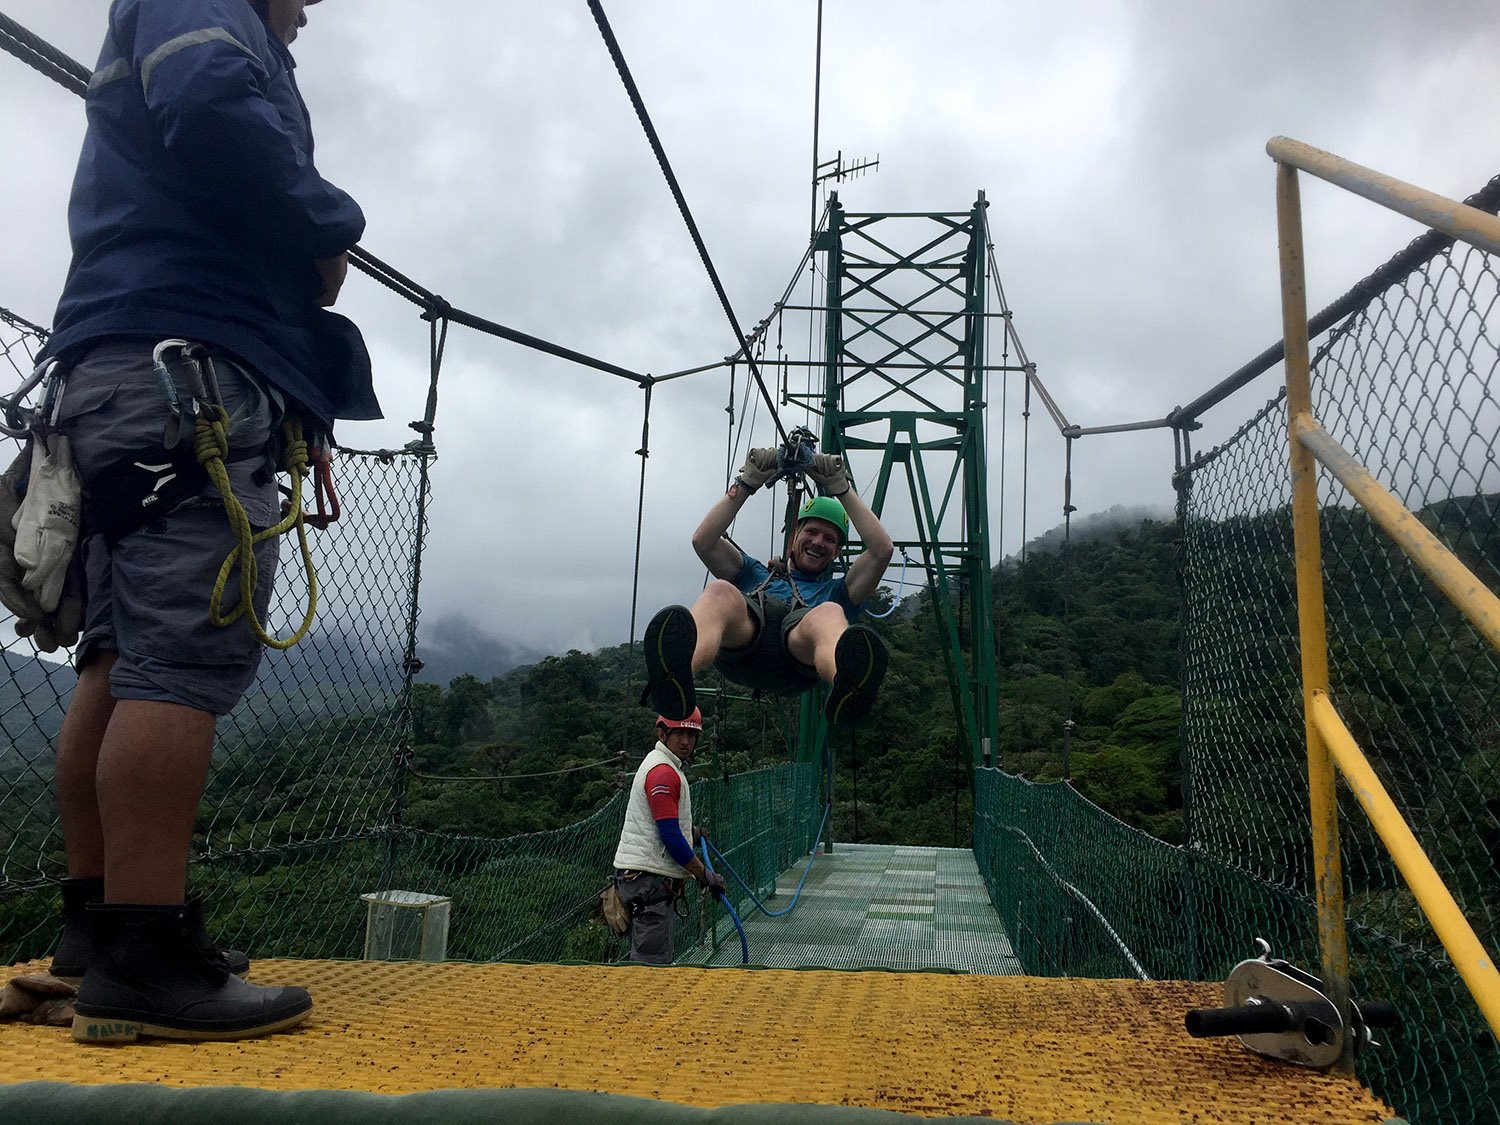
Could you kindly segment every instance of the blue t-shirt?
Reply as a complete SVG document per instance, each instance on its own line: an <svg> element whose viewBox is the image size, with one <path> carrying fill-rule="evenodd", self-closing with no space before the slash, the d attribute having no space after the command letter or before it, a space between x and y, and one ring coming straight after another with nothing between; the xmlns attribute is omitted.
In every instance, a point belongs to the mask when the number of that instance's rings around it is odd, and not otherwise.
<svg viewBox="0 0 1500 1125"><path fill-rule="evenodd" d="M831 567L820 575L807 574L794 567L789 568L789 575L777 574L767 584L766 579L771 573L768 566L742 552L742 566L731 582L743 593L750 595L764 584L766 596L794 604L792 585L794 581L801 605L815 606L832 600L843 608L848 621L855 622L863 611L863 603L856 605L851 602L844 576L832 577Z"/></svg>

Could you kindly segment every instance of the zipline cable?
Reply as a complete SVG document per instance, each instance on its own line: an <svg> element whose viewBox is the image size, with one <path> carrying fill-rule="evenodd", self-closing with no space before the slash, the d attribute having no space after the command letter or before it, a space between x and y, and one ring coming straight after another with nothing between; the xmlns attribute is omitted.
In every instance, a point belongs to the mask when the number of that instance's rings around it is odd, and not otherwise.
<svg viewBox="0 0 1500 1125"><path fill-rule="evenodd" d="M644 387L644 399L641 444L636 453L641 459L631 601L629 650L633 655L638 610L640 579L640 564L643 535L647 461L649 457L650 412L653 386L648 382Z"/></svg>
<svg viewBox="0 0 1500 1125"><path fill-rule="evenodd" d="M737 346L743 349L748 367L769 407L780 441L786 442L788 435L776 412L776 405L750 352L749 342L740 326L674 173L599 0L587 0L608 50L686 225L733 331Z"/></svg>

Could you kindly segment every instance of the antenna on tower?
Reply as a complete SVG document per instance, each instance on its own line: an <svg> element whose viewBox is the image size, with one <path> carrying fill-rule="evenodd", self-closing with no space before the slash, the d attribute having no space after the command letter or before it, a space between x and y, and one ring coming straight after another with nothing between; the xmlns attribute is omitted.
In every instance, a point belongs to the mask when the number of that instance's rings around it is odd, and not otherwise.
<svg viewBox="0 0 1500 1125"><path fill-rule="evenodd" d="M856 178L864 172L879 168L879 154L872 160L861 157L850 158L850 163L846 166L841 149L833 160L821 162L815 166L814 185L830 179L840 181Z"/></svg>

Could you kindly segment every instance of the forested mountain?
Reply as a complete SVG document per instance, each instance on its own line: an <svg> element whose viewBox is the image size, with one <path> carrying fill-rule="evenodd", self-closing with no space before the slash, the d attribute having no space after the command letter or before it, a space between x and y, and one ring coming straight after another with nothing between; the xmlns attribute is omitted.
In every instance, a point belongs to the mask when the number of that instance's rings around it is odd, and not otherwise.
<svg viewBox="0 0 1500 1125"><path fill-rule="evenodd" d="M999 766L1037 778L1061 778L1066 765L1081 792L1128 822L1175 842L1181 835L1177 685L1177 604L1172 526L1148 519L1072 546L1065 555L1040 545L993 571L1001 688ZM570 823L598 806L653 742L652 714L636 703L644 678L640 658L621 646L594 653L569 652L485 681L463 674L446 687L415 685L414 776L409 783L405 817L415 827L495 837ZM959 742L933 614L923 594L905 600L898 614L875 624L891 645L892 663L874 715L859 731L836 739L835 835L841 840L967 846L971 813L969 757ZM786 756L786 732L797 725L795 703L745 700L732 687L723 699L703 698L708 727L695 773L729 773ZM557 777L499 779L576 768ZM622 763L590 766L618 754Z"/></svg>

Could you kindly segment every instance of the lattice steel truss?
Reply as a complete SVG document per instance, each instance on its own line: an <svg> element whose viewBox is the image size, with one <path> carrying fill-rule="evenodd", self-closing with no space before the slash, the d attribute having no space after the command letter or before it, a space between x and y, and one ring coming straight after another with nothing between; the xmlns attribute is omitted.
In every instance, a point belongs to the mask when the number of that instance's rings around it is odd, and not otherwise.
<svg viewBox="0 0 1500 1125"><path fill-rule="evenodd" d="M827 222L814 248L825 255L826 303L823 388L817 395L794 395L821 417L823 449L841 453L858 469L872 452L880 456L873 480L860 480L861 492L889 530L898 550L919 550L932 598L960 734L976 765L988 763L997 735L995 664L986 482L985 375L988 239L983 193L969 211L958 213L849 213L831 195ZM817 745L804 723L802 747Z"/></svg>

